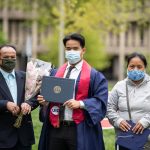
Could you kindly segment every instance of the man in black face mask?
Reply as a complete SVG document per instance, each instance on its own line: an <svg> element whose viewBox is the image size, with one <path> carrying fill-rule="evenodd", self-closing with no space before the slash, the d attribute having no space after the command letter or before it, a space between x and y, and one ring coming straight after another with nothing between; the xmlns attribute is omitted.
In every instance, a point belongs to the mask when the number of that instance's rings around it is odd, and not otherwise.
<svg viewBox="0 0 150 150"><path fill-rule="evenodd" d="M24 102L25 84L25 73L21 71L16 71L14 70L16 63L16 49L14 46L10 45L4 45L0 47L0 150L31 150L31 145L35 143L34 136L33 128L32 123L30 111L35 108L38 106L36 100L32 99L27 102ZM21 112L24 114L21 127L17 129L12 125L16 122L17 115Z"/></svg>

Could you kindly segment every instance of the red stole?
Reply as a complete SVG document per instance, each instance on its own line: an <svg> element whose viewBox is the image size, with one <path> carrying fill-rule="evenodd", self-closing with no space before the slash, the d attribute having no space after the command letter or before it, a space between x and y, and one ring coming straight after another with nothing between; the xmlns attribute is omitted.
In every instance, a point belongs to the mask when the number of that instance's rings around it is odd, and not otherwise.
<svg viewBox="0 0 150 150"><path fill-rule="evenodd" d="M88 92L89 90L90 80L91 66L85 61L83 61L83 65L82 66L80 78L78 86L78 88L75 98L77 100L83 100L87 98L88 96ZM49 119L52 125L57 128L58 126L59 128L59 110L60 104L56 103L50 103L50 112ZM84 115L84 111L81 109L74 109L73 112L73 119L76 124L78 124L82 121L83 121L85 117ZM66 63L61 67L59 68L55 76L56 77L63 77L67 66L67 63Z"/></svg>

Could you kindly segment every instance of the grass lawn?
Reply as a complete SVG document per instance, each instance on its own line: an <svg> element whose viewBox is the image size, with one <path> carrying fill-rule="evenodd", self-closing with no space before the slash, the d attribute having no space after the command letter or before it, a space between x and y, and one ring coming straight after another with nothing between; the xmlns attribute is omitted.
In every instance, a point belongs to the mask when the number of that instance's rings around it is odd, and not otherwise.
<svg viewBox="0 0 150 150"><path fill-rule="evenodd" d="M33 111L32 112L32 117L34 129L35 136L36 144L33 145L32 150L38 150L38 145L39 137L41 132L41 128L42 124L39 120L39 109L38 108Z"/></svg>
<svg viewBox="0 0 150 150"><path fill-rule="evenodd" d="M32 116L34 128L35 135L36 141L36 143L37 144L33 145L32 150L38 150L38 143L41 130L41 128L42 124L40 122L38 116L39 118L38 109L38 108L32 112ZM108 129L110 130L103 130L105 145L106 150L114 150L114 130L112 129Z"/></svg>
<svg viewBox="0 0 150 150"><path fill-rule="evenodd" d="M115 146L114 142L115 144L115 138L114 129L106 129L102 131L104 132L103 133L105 145L105 150L115 150L114 144Z"/></svg>

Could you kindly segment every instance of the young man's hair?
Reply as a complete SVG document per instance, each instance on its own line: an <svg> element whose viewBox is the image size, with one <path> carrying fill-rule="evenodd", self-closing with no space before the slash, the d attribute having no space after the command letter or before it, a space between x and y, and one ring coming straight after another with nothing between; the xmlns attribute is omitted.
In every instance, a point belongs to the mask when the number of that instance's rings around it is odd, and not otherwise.
<svg viewBox="0 0 150 150"><path fill-rule="evenodd" d="M79 42L82 48L86 47L85 46L85 40L84 36L80 35L82 34L76 33L71 33L73 34L66 35L63 40L64 47L65 45L66 47L66 42L69 40L75 40Z"/></svg>

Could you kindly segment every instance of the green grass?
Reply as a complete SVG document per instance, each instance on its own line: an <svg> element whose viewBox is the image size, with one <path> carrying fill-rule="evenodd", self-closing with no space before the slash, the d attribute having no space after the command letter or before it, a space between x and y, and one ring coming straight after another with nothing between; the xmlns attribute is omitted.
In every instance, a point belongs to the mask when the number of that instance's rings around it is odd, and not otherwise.
<svg viewBox="0 0 150 150"><path fill-rule="evenodd" d="M110 91L116 83L118 81L109 81L108 84L108 90Z"/></svg>
<svg viewBox="0 0 150 150"><path fill-rule="evenodd" d="M34 129L35 136L36 144L33 145L32 150L38 150L38 144L41 131L41 128L42 124L39 120L39 108L38 108L33 111L32 112L32 117Z"/></svg>
<svg viewBox="0 0 150 150"><path fill-rule="evenodd" d="M105 150L115 150L115 146L114 148L115 142L115 136L114 129L106 129L108 130L103 130L103 134L105 146Z"/></svg>
<svg viewBox="0 0 150 150"><path fill-rule="evenodd" d="M32 117L34 128L36 142L37 143L33 145L32 150L38 150L38 146L39 138L41 132L41 128L42 124L39 120L39 110L38 108L32 112ZM112 129L108 129L110 130L103 130L104 139L105 145L106 150L114 150L114 140L115 136L114 135L114 130Z"/></svg>

